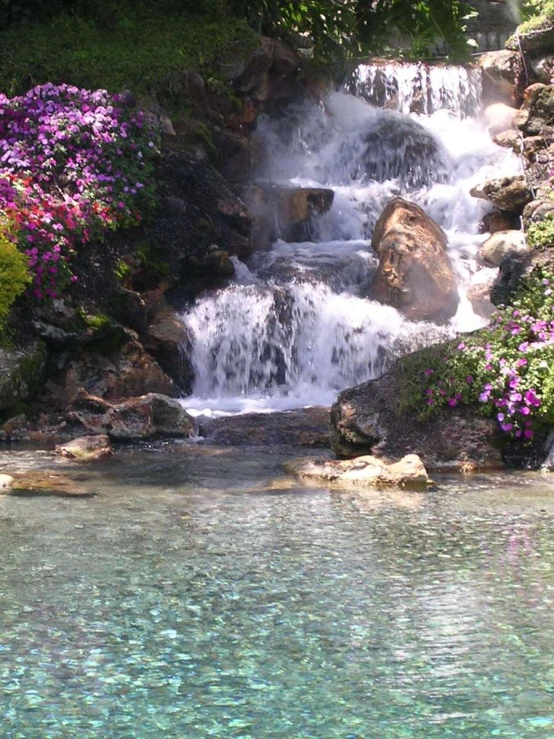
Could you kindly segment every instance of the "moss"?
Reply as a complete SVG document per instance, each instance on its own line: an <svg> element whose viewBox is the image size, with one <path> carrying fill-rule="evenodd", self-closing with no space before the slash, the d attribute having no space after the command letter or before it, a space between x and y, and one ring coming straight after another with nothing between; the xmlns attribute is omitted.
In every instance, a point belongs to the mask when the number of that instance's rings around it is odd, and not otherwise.
<svg viewBox="0 0 554 739"><path fill-rule="evenodd" d="M114 270L114 274L117 279L122 282L131 274L132 270L130 266L127 262L123 260L119 260L116 264Z"/></svg>
<svg viewBox="0 0 554 739"><path fill-rule="evenodd" d="M528 245L533 248L554 247L554 214L547 214L543 220L538 222L533 222L528 225L526 229L526 236Z"/></svg>
<svg viewBox="0 0 554 739"><path fill-rule="evenodd" d="M137 254L141 261L141 264L144 270L148 272L153 277L163 278L170 276L171 272L169 265L161 258L161 252L154 245L149 242L142 242L137 250Z"/></svg>
<svg viewBox="0 0 554 739"><path fill-rule="evenodd" d="M60 16L47 23L31 23L15 26L0 34L0 91L10 95L23 92L31 86L49 81L56 83L65 82L88 88L105 88L114 92L128 87L138 95L152 95L170 76L188 69L207 70L214 79L224 79L223 65L255 46L258 37L242 21L223 16L216 20L190 13L174 16L156 15L135 18L125 17L110 26L68 16Z"/></svg>
<svg viewBox="0 0 554 739"><path fill-rule="evenodd" d="M549 27L553 25L554 21L554 0L531 0L524 9L525 13L528 17L518 28L518 33L523 34Z"/></svg>
<svg viewBox="0 0 554 739"><path fill-rule="evenodd" d="M111 322L109 317L105 314L100 313L98 314L93 314L87 313L84 309L80 309L78 312L87 329L96 332L104 330L109 326Z"/></svg>

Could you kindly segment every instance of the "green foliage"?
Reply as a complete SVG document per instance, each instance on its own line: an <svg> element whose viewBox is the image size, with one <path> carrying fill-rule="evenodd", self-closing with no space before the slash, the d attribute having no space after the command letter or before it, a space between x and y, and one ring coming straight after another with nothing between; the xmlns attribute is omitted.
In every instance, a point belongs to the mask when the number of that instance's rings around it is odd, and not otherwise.
<svg viewBox="0 0 554 739"><path fill-rule="evenodd" d="M554 275L538 269L522 283L512 306L500 310L491 326L460 340L426 350L405 358L402 362L403 389L399 408L402 413L415 412L422 421L436 414L446 407L465 405L478 406L483 414L497 418L500 429L510 437L530 439L535 431L543 429L554 423L554 317L553 311Z"/></svg>
<svg viewBox="0 0 554 739"><path fill-rule="evenodd" d="M195 14L172 16L162 14L141 16L138 12L120 16L113 24L102 23L86 17L63 14L45 22L21 23L0 34L0 91L10 95L21 93L36 84L49 81L56 84L64 82L90 89L103 88L114 93L128 87L138 95L153 95L168 80L183 73L187 69L207 70L216 77L225 61L245 53L256 44L255 34L239 19L223 16L216 20Z"/></svg>
<svg viewBox="0 0 554 739"><path fill-rule="evenodd" d="M530 223L527 227L526 232L527 241L528 245L534 248L547 247L554 247L554 214L548 214L542 221Z"/></svg>
<svg viewBox="0 0 554 739"><path fill-rule="evenodd" d="M554 20L554 0L526 0L521 7L523 21L518 30L521 33L525 33L542 28L546 26L551 25Z"/></svg>
<svg viewBox="0 0 554 739"><path fill-rule="evenodd" d="M7 236L7 230L2 230L0 225L0 339L5 335L6 323L13 303L24 291L30 279L26 256L21 253Z"/></svg>

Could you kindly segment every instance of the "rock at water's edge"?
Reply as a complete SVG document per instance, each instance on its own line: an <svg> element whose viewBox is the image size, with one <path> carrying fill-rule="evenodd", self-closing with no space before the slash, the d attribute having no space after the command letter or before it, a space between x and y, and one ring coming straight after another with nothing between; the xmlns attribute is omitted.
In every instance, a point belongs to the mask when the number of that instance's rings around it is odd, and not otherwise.
<svg viewBox="0 0 554 739"><path fill-rule="evenodd" d="M94 461L106 458L114 454L108 435L95 435L93 436L79 437L69 442L55 446L55 453L63 457L82 462Z"/></svg>

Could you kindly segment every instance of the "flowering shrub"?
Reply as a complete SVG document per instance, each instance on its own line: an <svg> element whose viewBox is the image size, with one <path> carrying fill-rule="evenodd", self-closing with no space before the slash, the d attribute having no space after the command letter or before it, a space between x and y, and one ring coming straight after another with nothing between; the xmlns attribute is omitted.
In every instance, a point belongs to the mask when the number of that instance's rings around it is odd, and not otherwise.
<svg viewBox="0 0 554 739"><path fill-rule="evenodd" d="M33 292L36 299L55 298L76 276L71 273L71 256L93 239L101 238L106 230L140 223L142 213L153 207L154 193L150 183L154 158L158 152L156 135L142 113L125 107L118 96L110 96L104 89L93 92L66 85L56 86L50 83L30 90L26 95L9 99L0 93L0 216L3 212L15 225L18 246L27 255L33 278Z"/></svg>
<svg viewBox="0 0 554 739"><path fill-rule="evenodd" d="M484 414L495 417L501 430L506 434L517 439L531 439L541 426L554 423L554 276L538 270L524 283L512 307L501 309L490 327L441 350L432 349L422 353L419 360L426 366L420 370L418 379L419 395L412 400L412 405L417 405L422 417L428 417L443 407L453 407L463 404L477 404Z"/></svg>

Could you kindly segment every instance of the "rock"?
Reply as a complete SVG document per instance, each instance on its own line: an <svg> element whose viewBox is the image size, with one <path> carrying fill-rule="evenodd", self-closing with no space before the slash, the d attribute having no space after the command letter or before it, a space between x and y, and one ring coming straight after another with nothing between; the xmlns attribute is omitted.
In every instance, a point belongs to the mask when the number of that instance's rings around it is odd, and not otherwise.
<svg viewBox="0 0 554 739"><path fill-rule="evenodd" d="M420 457L427 470L454 469L493 469L502 467L502 458L497 439L496 421L480 416L479 409L462 406L444 409L443 413L425 422L421 422L412 415L406 417L400 405L406 373L412 373L409 356L396 363L387 374L376 380L370 381L340 393L331 410L330 432L332 448L339 457L350 458L368 454L382 458L396 459L412 453Z"/></svg>
<svg viewBox="0 0 554 739"><path fill-rule="evenodd" d="M521 51L533 56L538 56L543 53L551 52L554 45L554 26L549 24L545 27L524 33L518 33L510 38L506 43L506 49L513 51Z"/></svg>
<svg viewBox="0 0 554 739"><path fill-rule="evenodd" d="M523 214L524 222L527 224L531 222L539 222L543 220L548 216L549 218L554 212L554 201L549 199L547 200L534 200L526 205Z"/></svg>
<svg viewBox="0 0 554 739"><path fill-rule="evenodd" d="M522 137L520 132L514 129L509 129L497 134L493 138L494 142L498 145L505 148L511 148L515 153L520 154L522 149L523 143Z"/></svg>
<svg viewBox="0 0 554 739"><path fill-rule="evenodd" d="M69 442L55 446L55 453L63 457L82 462L94 461L103 459L114 454L108 435L95 435L93 436L79 437Z"/></svg>
<svg viewBox="0 0 554 739"><path fill-rule="evenodd" d="M255 217L255 241L263 247L269 247L278 237L291 241L302 241L300 230L302 227L306 228L312 219L329 211L334 201L334 191L326 188L297 188L278 185L258 185L249 187L245 196L251 210Z"/></svg>
<svg viewBox="0 0 554 739"><path fill-rule="evenodd" d="M199 434L212 442L223 445L242 446L255 446L286 445L317 448L329 448L329 409L315 407L279 413L248 414L211 419L199 418Z"/></svg>
<svg viewBox="0 0 554 739"><path fill-rule="evenodd" d="M533 195L524 175L515 175L513 176L500 178L488 181L481 186L477 186L471 189L470 194L475 197L488 200L494 204L499 210L514 213L521 214L526 204L533 200Z"/></svg>
<svg viewBox="0 0 554 739"><path fill-rule="evenodd" d="M216 141L219 153L218 169L229 182L242 183L252 179L260 159L263 155L263 149L258 140L236 133L225 131L220 134Z"/></svg>
<svg viewBox="0 0 554 739"><path fill-rule="evenodd" d="M297 80L298 73L303 63L302 57L277 39L262 38L261 44L252 53L238 73L232 71L234 88L242 94L246 94L255 101L264 102L269 100L293 98L300 94L302 89Z"/></svg>
<svg viewBox="0 0 554 739"><path fill-rule="evenodd" d="M488 213L483 217L481 233L488 233L492 234L500 231L513 230L517 230L521 228L521 223L520 216L515 216L509 213L495 210Z"/></svg>
<svg viewBox="0 0 554 739"><path fill-rule="evenodd" d="M536 58L531 58L530 61L531 67L536 77L538 82L549 85L554 75L554 56L550 55L549 56Z"/></svg>
<svg viewBox="0 0 554 739"><path fill-rule="evenodd" d="M508 50L486 52L479 57L479 65L483 73L483 100L501 101L512 105L516 97L517 79L522 67L522 62L520 53Z"/></svg>
<svg viewBox="0 0 554 739"><path fill-rule="evenodd" d="M467 297L470 302L475 313L477 315L488 320L492 317L496 309L490 299L490 285L486 284L474 284L469 287L467 293Z"/></svg>
<svg viewBox="0 0 554 739"><path fill-rule="evenodd" d="M398 462L389 464L373 456L360 456L348 461L300 459L287 462L284 466L287 471L302 479L314 479L340 485L360 485L370 487L395 487L419 489L428 487L432 484L421 460L417 455L407 455Z"/></svg>
<svg viewBox="0 0 554 739"><path fill-rule="evenodd" d="M46 348L43 342L36 340L23 349L18 350L4 349L0 348L0 412L8 411L21 402L29 399L38 388L40 384L46 361Z"/></svg>
<svg viewBox="0 0 554 739"><path fill-rule="evenodd" d="M513 252L508 255L501 264L498 275L491 288L491 300L495 306L509 305L521 286L521 281L538 268L550 273L554 272L554 250L550 248L540 249L535 248L521 252Z"/></svg>
<svg viewBox="0 0 554 739"><path fill-rule="evenodd" d="M507 255L515 251L525 251L527 248L524 232L520 230L508 230L504 231L499 231L491 235L483 244L480 249L479 256L481 262L487 266L492 267L498 267Z"/></svg>
<svg viewBox="0 0 554 739"><path fill-rule="evenodd" d="M501 133L515 128L515 120L518 113L517 109L502 103L495 103L486 107L483 114L484 119L491 135L497 135Z"/></svg>
<svg viewBox="0 0 554 739"><path fill-rule="evenodd" d="M20 495L39 496L46 495L60 497L90 497L96 493L83 485L80 480L75 479L67 475L49 471L28 471L14 474L14 479L11 488L8 492L12 495Z"/></svg>
<svg viewBox="0 0 554 739"><path fill-rule="evenodd" d="M0 490L3 490L10 489L14 481L14 477L10 475L6 474L0 474Z"/></svg>
<svg viewBox="0 0 554 739"><path fill-rule="evenodd" d="M163 395L151 393L141 397L131 398L116 405L82 391L75 399L72 410L68 414L68 420L79 422L90 434L107 434L111 439L134 440L165 436L192 437L197 435L197 425L193 418L183 409L179 402Z"/></svg>
<svg viewBox="0 0 554 739"><path fill-rule="evenodd" d="M515 119L515 123L522 131L528 135L544 135L552 132L552 128L554 124L554 86L537 83L528 87L525 91L523 104Z"/></svg>
<svg viewBox="0 0 554 739"><path fill-rule="evenodd" d="M179 314L164 300L158 307L154 318L141 338L143 345L147 351L153 355L162 368L173 380L181 391L190 395L194 378L194 371L190 359L192 347L190 337Z"/></svg>
<svg viewBox="0 0 554 739"><path fill-rule="evenodd" d="M372 244L379 257L379 264L371 290L371 297L383 303L389 304L401 311L411 320L445 321L455 314L458 300L457 291L450 261L446 250L447 238L443 230L416 205L401 198L395 198L389 202L375 225Z"/></svg>

